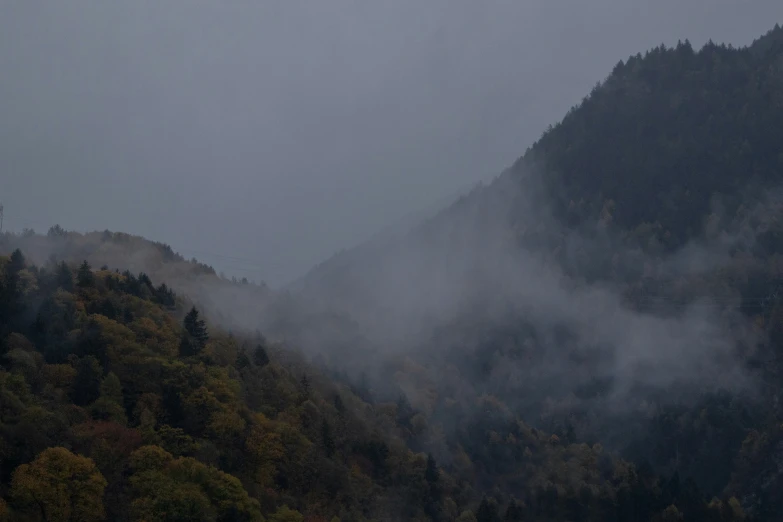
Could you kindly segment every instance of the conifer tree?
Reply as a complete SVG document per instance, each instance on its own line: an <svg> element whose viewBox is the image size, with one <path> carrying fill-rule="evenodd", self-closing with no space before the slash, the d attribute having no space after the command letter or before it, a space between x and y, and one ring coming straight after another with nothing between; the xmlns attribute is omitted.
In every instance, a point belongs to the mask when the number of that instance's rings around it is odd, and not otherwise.
<svg viewBox="0 0 783 522"><path fill-rule="evenodd" d="M94 280L94 276L92 270L90 266L85 259L80 266L77 273L77 281L79 287L85 288L93 286Z"/></svg>
<svg viewBox="0 0 783 522"><path fill-rule="evenodd" d="M181 348L183 355L195 355L201 352L205 346L209 338L207 328L204 320L200 319L198 311L194 305L186 316L183 322L185 330L185 334Z"/></svg>
<svg viewBox="0 0 783 522"><path fill-rule="evenodd" d="M66 291L71 291L73 288L73 275L70 268L63 260L58 264L57 273L57 283L59 287Z"/></svg>
<svg viewBox="0 0 783 522"><path fill-rule="evenodd" d="M253 354L253 360L255 364L259 367L263 367L267 365L270 361L266 351L260 343L256 348Z"/></svg>

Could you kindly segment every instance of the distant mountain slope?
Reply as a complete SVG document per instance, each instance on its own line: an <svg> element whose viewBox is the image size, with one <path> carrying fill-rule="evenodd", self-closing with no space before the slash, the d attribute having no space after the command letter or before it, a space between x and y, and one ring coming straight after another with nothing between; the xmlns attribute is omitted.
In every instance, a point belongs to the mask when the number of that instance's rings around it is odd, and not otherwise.
<svg viewBox="0 0 783 522"><path fill-rule="evenodd" d="M325 262L305 276L299 298L310 319L292 324L291 333L306 342L309 326L317 324L322 342L328 329L312 317L337 312L355 320L352 327L331 331L330 345L349 345L363 335L374 348L363 361L369 369L380 354L405 354L422 365L421 378L393 377L415 404L432 401L437 412L457 397L492 394L532 423L585 440L599 440L662 471L679 470L713 493L729 484L745 438L764 432L774 441L778 435L767 423L781 422L780 398L783 374L783 320L779 289L783 281L783 148L783 29L777 27L748 47L739 49L709 43L696 52L687 42L628 58L494 182L478 187L403 237L368 243ZM769 496L742 492L750 483L730 482L749 509L767 521L783 514ZM783 467L765 468L766 485L783 482ZM756 444L774 456L772 463L783 457L775 443ZM750 470L764 461L754 455ZM700 412L712 420L696 421ZM362 359L361 349L350 360Z"/></svg>
<svg viewBox="0 0 783 522"><path fill-rule="evenodd" d="M506 180L536 175L535 197L546 195L547 209L569 225L608 219L623 231L632 231L646 224L656 227L658 239L674 249L704 232L705 219L716 209L711 205L719 195L726 218L731 216L749 192L780 183L783 162L783 29L777 27L748 47L740 49L709 43L696 53L687 41L673 48L660 47L620 62L609 76L559 123L549 129L514 165L486 187L473 192L419 227L419 233L429 229L434 237L444 232L437 227L454 225L460 213L484 200L487 207L509 201L500 195L507 191L532 190L531 186ZM332 266L350 263L351 255L342 254L311 271L306 279L315 285ZM529 217L530 196L518 194L520 206L510 208L512 222ZM369 262L364 245L356 248L356 269Z"/></svg>
<svg viewBox="0 0 783 522"><path fill-rule="evenodd" d="M605 279L611 271L611 258L620 240L626 248L640 248L645 255L659 256L680 249L693 240L703 240L707 231L727 231L730 226L742 226L736 212L757 205L764 190L780 183L783 166L783 54L778 27L746 49L735 49L710 43L696 53L686 41L672 49L658 48L618 64L611 75L494 182L477 188L405 236L372 241L342 253L316 267L297 284L312 302L326 301L331 310L338 309L368 321L399 314L404 325L448 301L460 300L449 291L463 287L496 254L485 249L506 249L521 242L529 249L533 246L580 276ZM625 272L640 272L638 258L621 266ZM775 233L763 230L766 246ZM613 248L606 248L606 234L613 236ZM483 290L486 277L477 285ZM602 243L593 241L603 233Z"/></svg>
<svg viewBox="0 0 783 522"><path fill-rule="evenodd" d="M660 223L669 248L677 248L701 232L715 194L722 196L728 213L733 213L750 191L780 183L783 163L780 146L783 141L783 44L779 27L749 47L740 49L709 43L696 53L686 41L671 49L660 47L617 64L607 80L595 88L587 99L545 134L516 165L516 171L535 166L547 172L544 179L557 216L572 220L596 219L607 205L611 206L611 218L620 229L633 230L644 223Z"/></svg>

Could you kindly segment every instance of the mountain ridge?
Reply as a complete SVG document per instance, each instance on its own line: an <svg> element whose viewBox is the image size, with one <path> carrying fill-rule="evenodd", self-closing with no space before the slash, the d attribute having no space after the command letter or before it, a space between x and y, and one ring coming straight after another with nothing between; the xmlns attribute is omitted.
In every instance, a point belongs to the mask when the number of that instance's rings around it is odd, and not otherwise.
<svg viewBox="0 0 783 522"><path fill-rule="evenodd" d="M151 516L143 507L176 500L124 482L124 474L144 473L179 494L191 493L212 519L223 516L207 486L184 476L182 469L198 469L198 476L235 484L207 466L236 477L231 514L272 519L415 520L533 520L686 521L780 520L783 505L775 493L783 487L783 388L783 257L783 157L775 146L783 141L783 30L779 26L741 50L709 43L696 53L687 42L631 57L492 183L479 185L405 234L362 245L324 263L305 276L301 287L280 291L221 279L210 267L186 261L166 246L118 233L75 234L53 227L47 237L6 234L0 237L2 297L3 396L20 416L4 417L0 433L14 460L0 484L1 508L35 517L28 499L9 477L69 455L46 450L49 442L67 445L95 461L116 500L134 499L140 517ZM128 441L142 436L163 450L134 448L116 462L105 456L106 422ZM26 418L43 414L57 429L51 439L25 442ZM213 337L207 340L188 307L192 301L204 311ZM145 373L129 371L144 362L166 377L160 386ZM341 409L354 417L352 428L336 434ZM246 467L241 455L248 447L259 460ZM131 272L91 269L104 264ZM170 288L181 297L172 306ZM249 350L263 346L265 357Z"/></svg>

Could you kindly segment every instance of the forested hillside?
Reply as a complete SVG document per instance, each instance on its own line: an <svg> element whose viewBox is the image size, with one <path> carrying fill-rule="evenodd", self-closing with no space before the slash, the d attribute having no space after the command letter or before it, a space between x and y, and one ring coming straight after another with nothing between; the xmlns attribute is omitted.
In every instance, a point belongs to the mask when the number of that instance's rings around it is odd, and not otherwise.
<svg viewBox="0 0 783 522"><path fill-rule="evenodd" d="M227 327L243 327L254 331L259 317L258 308L264 304L270 295L269 289L264 283L227 277L216 272L212 266L193 259L188 260L176 252L167 244L149 241L139 236L105 230L101 232L81 233L65 230L57 224L44 233L37 233L29 228L18 234L0 235L3 252L7 254L16 249L24 251L26 258L39 265L65 260L72 263L80 263L86 259L93 267L112 266L136 273L143 272L156 281L161 281L208 309L214 320Z"/></svg>
<svg viewBox="0 0 783 522"><path fill-rule="evenodd" d="M415 377L405 370L393 377L416 403L444 413L449 402L488 393L533 425L579 441L597 441L658 473L686 475L709 493L736 493L748 512L766 521L783 518L783 480L780 396L783 379L780 310L783 154L783 30L777 27L748 47L739 49L711 43L696 51L686 40L673 48L660 47L627 59L494 182L476 189L400 241L369 245L323 263L303 279L307 306L324 301L323 310L338 310L357 319L357 329L383 351L406 354L421 365ZM464 443L458 429L444 428L446 444ZM461 426L449 413L439 417L444 426ZM484 464L488 456L478 451L469 457ZM493 469L486 474L498 485L503 483ZM335 346L350 344L335 333ZM308 336L293 328L290 335Z"/></svg>
<svg viewBox="0 0 783 522"><path fill-rule="evenodd" d="M249 520L618 521L775 521L783 519L783 255L783 30L777 27L748 48L736 49L711 43L696 51L687 42L628 58L496 180L468 194L403 237L382 238L324 262L290 289L274 293L264 286L221 279L210 267L182 259L167 247L118 233L77 234L54 227L46 234L0 235L0 335L3 371L0 375L0 492L3 515L10 520Z"/></svg>
<svg viewBox="0 0 783 522"><path fill-rule="evenodd" d="M407 402L368 404L344 387L329 382L291 349L269 343L260 335L239 338L212 326L164 285L156 285L145 274L92 269L86 261L74 268L62 262L41 268L28 264L19 250L0 260L0 337L3 356L0 377L0 497L0 516L7 520L81 521L98 520L174 521L431 520L512 520L550 520L563 517L584 520L630 520L697 512L702 520L742 520L738 500L704 502L689 484L684 490L676 479L662 481L606 454L599 445L570 444L505 416L502 405L485 396L477 406L483 417L465 425L469 445L487 429L517 465L508 469L525 501L501 493L490 500L483 495L493 489L473 472L466 456L451 474L439 468L432 456L409 449L400 435L427 422L428 413L415 411Z"/></svg>

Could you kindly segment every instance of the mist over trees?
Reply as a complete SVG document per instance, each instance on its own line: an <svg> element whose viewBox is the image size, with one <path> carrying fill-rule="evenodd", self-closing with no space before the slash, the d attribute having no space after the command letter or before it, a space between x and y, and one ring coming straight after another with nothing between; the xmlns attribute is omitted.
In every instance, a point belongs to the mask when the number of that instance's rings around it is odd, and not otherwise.
<svg viewBox="0 0 783 522"><path fill-rule="evenodd" d="M688 42L630 57L507 170L404 235L368 243L324 262L290 288L280 291L219 277L211 267L181 258L170 247L119 233L77 234L55 226L44 236L29 233L0 235L0 500L0 516L10 520L197 520L668 521L774 521L783 518L783 413L779 399L783 382L782 234L783 31L778 27L741 50L711 43L696 51Z"/></svg>

